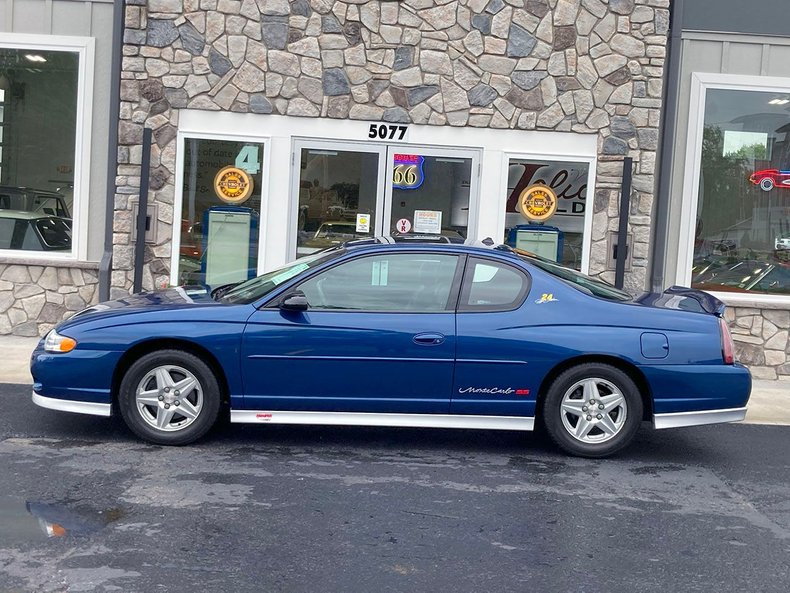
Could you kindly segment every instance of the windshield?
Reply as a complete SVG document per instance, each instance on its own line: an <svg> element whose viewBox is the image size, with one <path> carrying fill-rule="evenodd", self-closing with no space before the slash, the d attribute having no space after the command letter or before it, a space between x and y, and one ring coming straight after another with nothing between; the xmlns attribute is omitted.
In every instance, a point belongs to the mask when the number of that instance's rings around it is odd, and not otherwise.
<svg viewBox="0 0 790 593"><path fill-rule="evenodd" d="M582 291L604 299L618 301L631 301L632 297L627 293L605 282L588 276L572 269L564 267L552 261L522 250L514 250L521 258L544 271L569 283L576 288Z"/></svg>
<svg viewBox="0 0 790 593"><path fill-rule="evenodd" d="M332 248L299 259L282 267L242 283L230 290L221 297L220 302L232 304L249 304L263 297L280 285L301 273L318 266L342 253L342 249Z"/></svg>

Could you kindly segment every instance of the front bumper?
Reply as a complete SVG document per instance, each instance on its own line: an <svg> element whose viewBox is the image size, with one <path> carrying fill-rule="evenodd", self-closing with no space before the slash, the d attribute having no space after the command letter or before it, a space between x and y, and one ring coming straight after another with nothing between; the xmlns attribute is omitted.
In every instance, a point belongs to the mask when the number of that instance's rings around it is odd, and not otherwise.
<svg viewBox="0 0 790 593"><path fill-rule="evenodd" d="M99 403L52 398L43 396L33 391L32 394L32 399L35 404L41 407L54 410L109 417L111 414L111 404Z"/></svg>

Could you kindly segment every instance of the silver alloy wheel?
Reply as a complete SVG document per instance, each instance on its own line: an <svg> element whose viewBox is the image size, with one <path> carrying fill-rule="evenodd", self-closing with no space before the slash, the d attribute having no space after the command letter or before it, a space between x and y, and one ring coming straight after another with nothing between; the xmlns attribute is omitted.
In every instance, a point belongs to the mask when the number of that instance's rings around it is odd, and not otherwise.
<svg viewBox="0 0 790 593"><path fill-rule="evenodd" d="M182 367L174 365L163 365L153 369L146 374L137 386L135 399L136 407L139 414L148 425L160 431L171 432L181 430L193 423L202 410L204 398L202 386L194 374Z"/></svg>
<svg viewBox="0 0 790 593"><path fill-rule="evenodd" d="M763 178L760 183L760 186L762 190L768 192L774 189L774 183L772 179L770 178Z"/></svg>
<svg viewBox="0 0 790 593"><path fill-rule="evenodd" d="M610 440L620 433L627 419L627 402L621 391L611 382L601 378L587 378L577 382L568 389L562 399L561 410L562 423L568 433L578 441L588 444L599 444Z"/></svg>

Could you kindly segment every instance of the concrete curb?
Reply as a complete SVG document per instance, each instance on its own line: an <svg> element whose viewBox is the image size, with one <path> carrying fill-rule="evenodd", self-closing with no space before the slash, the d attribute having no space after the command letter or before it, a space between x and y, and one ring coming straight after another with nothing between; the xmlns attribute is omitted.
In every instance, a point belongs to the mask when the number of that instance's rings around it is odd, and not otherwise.
<svg viewBox="0 0 790 593"><path fill-rule="evenodd" d="M790 380L771 381L767 380L754 380L752 394L748 408L746 423L790 426ZM32 378L29 371L30 355L38 342L38 338L27 338L12 336L0 336L0 344L3 354L0 358L0 383L32 384Z"/></svg>

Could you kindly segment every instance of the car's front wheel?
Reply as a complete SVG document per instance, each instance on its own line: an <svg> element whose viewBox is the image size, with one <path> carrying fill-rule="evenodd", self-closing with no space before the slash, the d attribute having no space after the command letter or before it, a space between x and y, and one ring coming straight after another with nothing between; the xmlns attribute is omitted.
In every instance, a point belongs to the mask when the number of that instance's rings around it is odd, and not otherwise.
<svg viewBox="0 0 790 593"><path fill-rule="evenodd" d="M624 372L608 364L586 363L570 368L559 375L549 388L543 401L542 412L543 423L552 440L563 450L573 455L588 457L604 457L612 454L628 445L636 434L642 419L643 406L639 391L633 380Z"/></svg>
<svg viewBox="0 0 790 593"><path fill-rule="evenodd" d="M773 179L767 177L760 180L760 187L763 191L768 192L772 191L774 188L774 183Z"/></svg>
<svg viewBox="0 0 790 593"><path fill-rule="evenodd" d="M190 443L202 437L216 422L220 407L220 388L216 377L208 365L200 358L188 352L180 350L161 350L146 354L130 366L121 382L118 401L121 414L128 427L139 437L153 443L167 445L182 445Z"/></svg>

